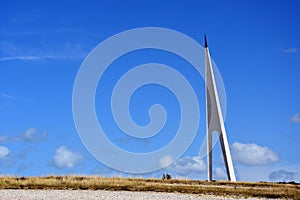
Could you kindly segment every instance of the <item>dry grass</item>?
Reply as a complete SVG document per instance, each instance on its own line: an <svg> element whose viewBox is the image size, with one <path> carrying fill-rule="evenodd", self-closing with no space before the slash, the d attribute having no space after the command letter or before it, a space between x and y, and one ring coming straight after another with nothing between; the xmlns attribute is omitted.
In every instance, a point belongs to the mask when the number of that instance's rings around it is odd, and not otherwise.
<svg viewBox="0 0 300 200"><path fill-rule="evenodd" d="M136 178L106 178L95 176L57 176L35 177L18 177L2 176L0 179L0 189L52 189L67 190L71 189L76 190L116 190L139 191L171 192L199 194L209 194L221 196L250 197L282 198L300 199L300 184L271 183L267 182L253 183L255 182L236 182L236 183L224 181L210 182L204 181L182 180L177 179L173 180L150 179Z"/></svg>

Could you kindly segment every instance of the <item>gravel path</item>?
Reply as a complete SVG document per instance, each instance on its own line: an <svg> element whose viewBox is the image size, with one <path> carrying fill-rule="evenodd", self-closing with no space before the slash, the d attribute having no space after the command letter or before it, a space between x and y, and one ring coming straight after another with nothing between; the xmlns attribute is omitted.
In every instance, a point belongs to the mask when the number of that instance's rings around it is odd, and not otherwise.
<svg viewBox="0 0 300 200"><path fill-rule="evenodd" d="M206 200L210 199L217 200L221 199L232 200L236 198L227 198L208 195L195 195L191 194L171 193L146 192L141 192L119 191L103 191L99 190L95 191L89 190L22 190L0 189L0 199L11 200L42 200L40 199L47 200L53 199L58 200L73 200L78 199L83 200L87 199L91 200L96 199L105 200L103 199L110 200L170 200ZM250 198L247 199L250 200Z"/></svg>

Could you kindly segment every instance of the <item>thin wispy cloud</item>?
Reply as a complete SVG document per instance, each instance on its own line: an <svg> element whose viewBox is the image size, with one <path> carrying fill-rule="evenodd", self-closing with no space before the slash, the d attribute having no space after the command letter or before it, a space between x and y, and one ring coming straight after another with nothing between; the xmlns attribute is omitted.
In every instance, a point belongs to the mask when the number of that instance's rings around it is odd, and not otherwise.
<svg viewBox="0 0 300 200"><path fill-rule="evenodd" d="M4 32L0 33L1 34L3 34L5 36L32 36L49 35L55 33L72 33L72 34L76 33L80 33L81 30L76 28L56 28L58 29L42 30L32 30L28 31L10 32Z"/></svg>
<svg viewBox="0 0 300 200"><path fill-rule="evenodd" d="M296 123L300 123L300 113L297 113L293 115L290 119L291 122Z"/></svg>
<svg viewBox="0 0 300 200"><path fill-rule="evenodd" d="M295 53L299 52L299 48L287 48L282 50L284 51L282 52L287 53Z"/></svg>
<svg viewBox="0 0 300 200"><path fill-rule="evenodd" d="M4 142L7 141L7 137L5 136L0 136L0 142Z"/></svg>
<svg viewBox="0 0 300 200"><path fill-rule="evenodd" d="M15 141L24 141L31 142L33 143L38 142L45 139L47 134L44 130L44 132L36 132L38 131L34 128L31 128L27 130L23 133L18 136L13 138L12 140Z"/></svg>
<svg viewBox="0 0 300 200"><path fill-rule="evenodd" d="M0 142L18 142L23 141L31 143L34 143L39 142L45 139L46 139L47 133L45 131L41 132L38 132L35 128L31 128L22 133L17 136L11 136L11 137L3 135L0 135Z"/></svg>
<svg viewBox="0 0 300 200"><path fill-rule="evenodd" d="M41 17L38 14L34 13L27 13L23 12L25 13L14 13L12 17L7 20L10 22L16 24L25 24L32 23L37 22L35 21Z"/></svg>
<svg viewBox="0 0 300 200"><path fill-rule="evenodd" d="M15 100L17 98L15 96L8 94L5 93L1 94L1 97L11 100Z"/></svg>
<svg viewBox="0 0 300 200"><path fill-rule="evenodd" d="M40 60L57 59L62 59L71 58L73 57L63 56L47 55L43 55L45 56L18 56L4 57L0 57L0 61L11 61L15 60L26 61L35 61Z"/></svg>
<svg viewBox="0 0 300 200"><path fill-rule="evenodd" d="M82 59L88 54L88 50L83 47L84 45L79 42L72 43L68 42L58 43L60 42L54 43L49 43L45 42L41 43L36 41L29 44L21 44L13 42L6 40L2 40L4 41L0 41L0 62L7 61L30 61L28 62L36 61L53 60L76 59ZM31 34L29 31L25 34Z"/></svg>
<svg viewBox="0 0 300 200"><path fill-rule="evenodd" d="M34 38L45 37L52 38L54 37L59 38L56 42L60 42L59 41L63 34L64 37L69 36L69 38L74 38L72 37L77 36L75 40L84 45L87 45L82 41L86 41L88 43L92 40L98 39L99 37L103 36L103 33L93 29L83 29L71 27L66 27L68 28L60 28L45 30L39 30L41 29L35 30L30 30L15 32L17 31L6 31L0 32L0 36L3 38L21 38L19 37L33 38L34 41L36 39ZM12 43L8 41L3 40L5 41L0 41L0 46L1 44L2 43ZM1 49L2 51L7 49Z"/></svg>
<svg viewBox="0 0 300 200"><path fill-rule="evenodd" d="M151 145L151 141L150 140L146 138L147 139L138 139L131 137L121 137L123 138L118 138L117 137L116 142L123 144L130 144L132 145L137 144L141 144L145 146L147 146Z"/></svg>
<svg viewBox="0 0 300 200"><path fill-rule="evenodd" d="M31 36L41 34L41 32L39 31L25 31L21 32L3 32L2 34L6 36Z"/></svg>

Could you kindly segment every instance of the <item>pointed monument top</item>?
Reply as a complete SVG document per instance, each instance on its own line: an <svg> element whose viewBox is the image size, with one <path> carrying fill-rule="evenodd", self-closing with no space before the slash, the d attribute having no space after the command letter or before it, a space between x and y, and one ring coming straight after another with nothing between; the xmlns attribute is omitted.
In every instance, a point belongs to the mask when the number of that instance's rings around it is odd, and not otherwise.
<svg viewBox="0 0 300 200"><path fill-rule="evenodd" d="M209 47L208 46L206 36L206 34L204 34L204 38L205 48Z"/></svg>

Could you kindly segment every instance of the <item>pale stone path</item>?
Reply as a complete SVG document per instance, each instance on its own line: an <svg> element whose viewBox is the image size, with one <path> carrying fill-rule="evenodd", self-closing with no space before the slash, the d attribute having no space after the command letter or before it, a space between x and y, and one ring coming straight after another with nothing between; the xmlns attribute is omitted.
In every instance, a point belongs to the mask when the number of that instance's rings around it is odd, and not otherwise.
<svg viewBox="0 0 300 200"><path fill-rule="evenodd" d="M228 200L232 200L237 198L229 198L207 195L184 194L178 193L171 193L149 192L141 192L119 191L106 191L98 190L94 191L90 190L24 190L0 189L0 199L7 200L51 200L49 199L60 200L93 200L95 199L100 200L160 200L209 200L207 199L219 200L223 199ZM249 200L252 198L247 198ZM256 199L255 197L251 199Z"/></svg>

